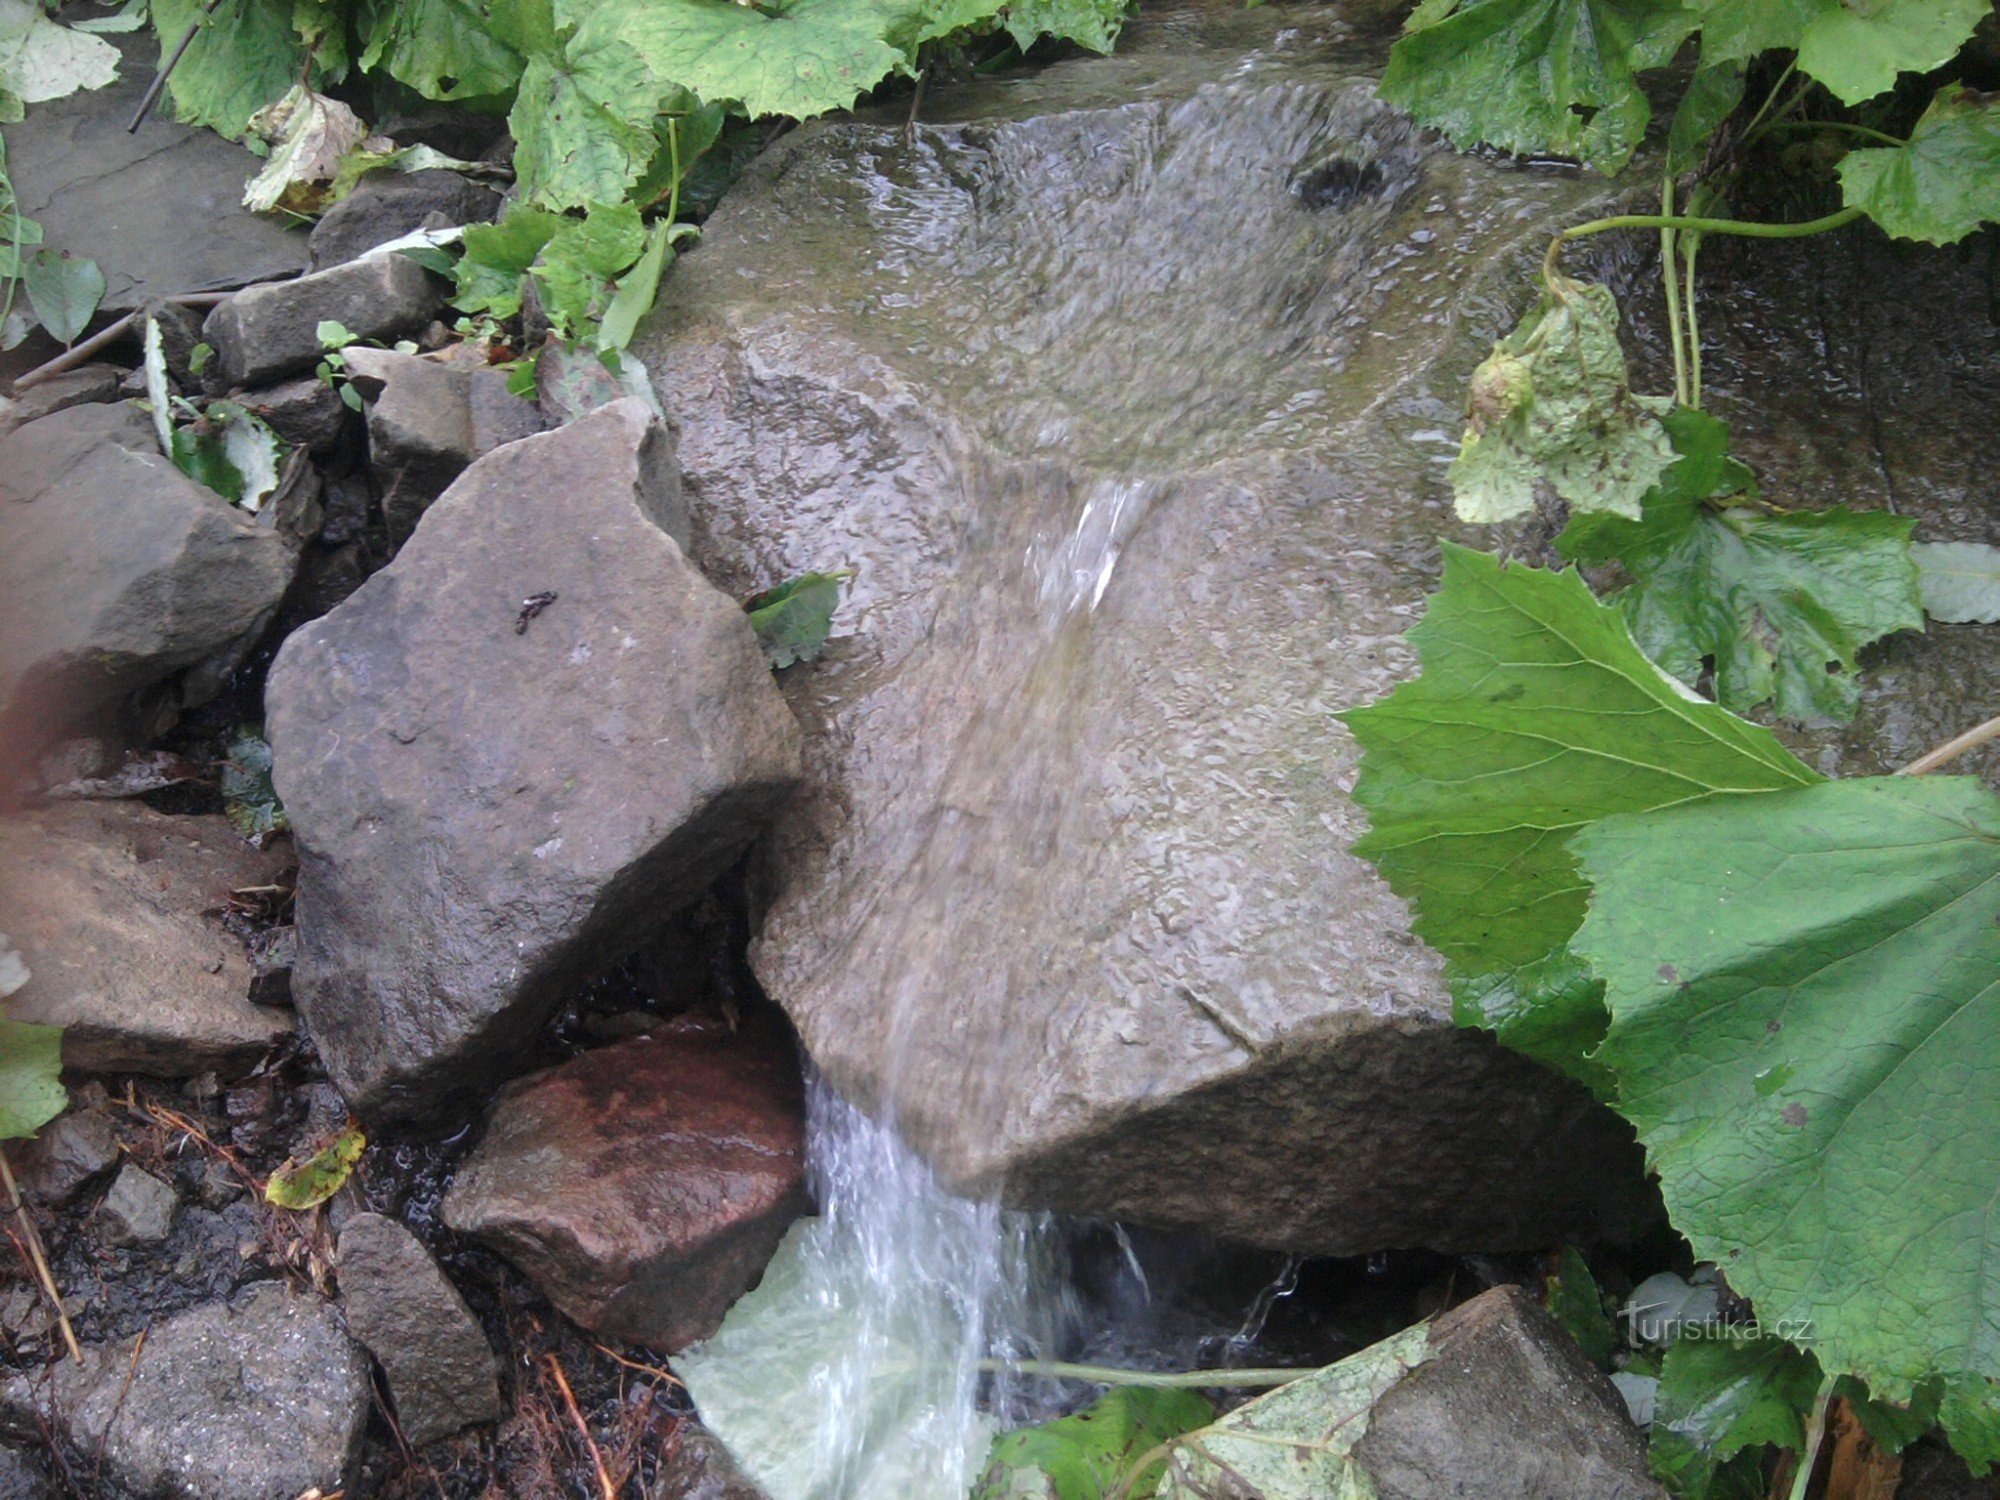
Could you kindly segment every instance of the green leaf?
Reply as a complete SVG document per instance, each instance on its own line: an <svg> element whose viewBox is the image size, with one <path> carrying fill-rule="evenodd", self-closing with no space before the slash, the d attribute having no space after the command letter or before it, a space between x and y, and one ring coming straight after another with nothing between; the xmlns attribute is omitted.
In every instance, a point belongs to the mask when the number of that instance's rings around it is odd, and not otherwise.
<svg viewBox="0 0 2000 1500"><path fill-rule="evenodd" d="M1444 955L1454 978L1469 981L1544 965L1543 987L1574 991L1582 972L1556 954L1583 917L1587 888L1567 843L1575 831L1614 813L1716 798L1728 801L1819 780L1770 734L1689 693L1641 655L1617 610L1596 600L1576 573L1504 566L1486 554L1447 545L1443 582L1410 637L1423 673L1378 702L1343 715L1365 754L1354 796L1370 817L1371 831L1355 846L1415 908L1415 931Z"/></svg>
<svg viewBox="0 0 2000 1500"><path fill-rule="evenodd" d="M120 55L114 45L78 29L57 24L33 0L0 0L0 91L23 104L42 102L109 85L117 77Z"/></svg>
<svg viewBox="0 0 2000 1500"><path fill-rule="evenodd" d="M1841 1376L1833 1386L1832 1397L1846 1400L1869 1437L1887 1452L1898 1453L1936 1426L1943 1382L1931 1381L1918 1387L1910 1404L1900 1405L1872 1400L1864 1384L1850 1376Z"/></svg>
<svg viewBox="0 0 2000 1500"><path fill-rule="evenodd" d="M245 838L260 844L269 836L289 829L288 819L272 780L273 753L270 746L256 730L241 730L230 745L219 774L219 788L224 799L224 810L232 825Z"/></svg>
<svg viewBox="0 0 2000 1500"><path fill-rule="evenodd" d="M200 22L200 30L169 77L168 88L181 121L214 129L230 139L241 139L253 114L281 98L306 72L306 50L292 23L291 8L264 0L224 0L219 9L204 19L202 0L152 0L152 24L161 43L162 65L188 26Z"/></svg>
<svg viewBox="0 0 2000 1500"><path fill-rule="evenodd" d="M71 344L88 326L107 289L103 273L94 261L44 248L27 257L20 277L33 311L51 337L66 345Z"/></svg>
<svg viewBox="0 0 2000 1500"><path fill-rule="evenodd" d="M1111 53L1128 8L1127 0L1009 0L1003 18L1007 33L1024 53L1043 36L1074 43L1102 55Z"/></svg>
<svg viewBox="0 0 2000 1500"><path fill-rule="evenodd" d="M1591 1058L1608 1024L1600 982L1563 942L1542 957L1510 970L1450 978L1454 1020L1458 1025L1488 1029L1507 1047L1577 1080L1605 1100L1614 1097L1614 1081L1608 1070Z"/></svg>
<svg viewBox="0 0 2000 1500"><path fill-rule="evenodd" d="M751 116L790 115L802 118L846 107L892 72L907 67L929 16L922 0L795 0L763 10L722 0L606 0L586 8L571 5L580 22L568 52L576 68L618 81L620 94L630 101L649 88L656 103L681 87L706 100L735 101Z"/></svg>
<svg viewBox="0 0 2000 1500"><path fill-rule="evenodd" d="M1700 679L1705 661L1713 661L1718 699L1738 713L1774 698L1779 712L1795 720L1848 721L1857 708L1856 652L1898 629L1922 629L1923 617L1908 539L1913 522L1895 515L1834 510L1773 515L1748 505L1717 509L1709 498L1751 495L1748 471L1727 458L1727 429L1704 413L1680 410L1666 420L1680 458L1648 495L1639 521L1596 515L1576 517L1556 543L1563 555L1586 564L1619 563L1634 583L1615 595L1642 650L1689 685Z"/></svg>
<svg viewBox="0 0 2000 1500"><path fill-rule="evenodd" d="M1707 44L1704 40L1704 62L1696 72L1673 117L1668 140L1667 171L1676 176L1699 166L1716 131L1740 105L1746 88L1742 64L1732 61L1708 62Z"/></svg>
<svg viewBox="0 0 2000 1500"><path fill-rule="evenodd" d="M1939 1408L1939 1418L1952 1447L1975 1477L1983 1477L1995 1463L2000 1463L2000 1387L1988 1379L1965 1379L1946 1383Z"/></svg>
<svg viewBox="0 0 2000 1500"><path fill-rule="evenodd" d="M2000 620L2000 549L1986 544L1962 543L1913 543L1910 550L1919 572L1919 591L1924 610L1933 619L1947 623L1994 623Z"/></svg>
<svg viewBox="0 0 2000 1500"><path fill-rule="evenodd" d="M1799 1327L1825 1368L1859 1376L1880 1399L1903 1402L1924 1379L2000 1376L2000 1287L1990 1275L2000 1237L1991 1209L2000 1172L2000 802L1974 780L1898 777L1831 782L1765 796L1605 819L1574 841L1594 898L1575 946L1604 980L1612 1022L1599 1056L1618 1076L1620 1105L1646 1145L1674 1225L1754 1303L1764 1326Z"/></svg>
<svg viewBox="0 0 2000 1500"><path fill-rule="evenodd" d="M574 65L565 57L539 55L528 62L508 123L517 141L514 165L528 201L547 207L578 207L593 202L619 202L653 160L658 144L648 122L652 113L650 80L637 102L621 101L605 90L605 73ZM628 50L607 45L599 52L637 67Z"/></svg>
<svg viewBox="0 0 2000 1500"><path fill-rule="evenodd" d="M183 472L254 515L278 486L285 445L262 419L232 401L212 401L198 422L173 431L168 455Z"/></svg>
<svg viewBox="0 0 2000 1500"><path fill-rule="evenodd" d="M654 225L648 236L644 252L619 282L602 319L596 343L599 350L622 351L630 341L639 322L655 303L661 279L670 256L674 226L662 220Z"/></svg>
<svg viewBox="0 0 2000 1500"><path fill-rule="evenodd" d="M31 1136L66 1107L67 1095L60 1081L62 1028L0 1020L0 1141ZM0 936L0 1001L26 984L29 974L18 954Z"/></svg>
<svg viewBox="0 0 2000 1500"><path fill-rule="evenodd" d="M1542 478L1577 512L1605 510L1637 519L1645 496L1675 458L1661 419L1672 403L1632 393L1617 332L1620 315L1609 288L1564 279L1494 350L1473 375L1468 428L1449 472L1458 516L1470 522L1497 522L1532 510L1535 478Z"/></svg>
<svg viewBox="0 0 2000 1500"><path fill-rule="evenodd" d="M1100 1500L1129 1477L1129 1493L1149 1495L1164 1467L1164 1455L1136 1474L1132 1473L1139 1459L1167 1440L1207 1424L1215 1417L1212 1403L1193 1392L1127 1387L1112 1390L1084 1410L1037 1426L1004 1433L995 1439L985 1472L973 1490L972 1500Z"/></svg>
<svg viewBox="0 0 2000 1500"><path fill-rule="evenodd" d="M1616 1333L1606 1313L1601 1292L1581 1253L1567 1245L1561 1252L1557 1273L1545 1278L1544 1301L1549 1313L1562 1325L1590 1361L1608 1370L1616 1342Z"/></svg>
<svg viewBox="0 0 2000 1500"><path fill-rule="evenodd" d="M1953 84L1939 91L1903 146L1860 149L1847 154L1838 165L1846 204L1862 208L1889 235L1943 245L1958 242L1986 223L2000 221L2000 101Z"/></svg>
<svg viewBox="0 0 2000 1500"><path fill-rule="evenodd" d="M1447 17L1405 35L1394 45L1380 88L1381 96L1464 147L1482 143L1515 153L1571 155L1608 174L1621 170L1644 135L1651 110L1635 74L1667 63L1692 27L1694 17L1676 0L1468 0Z"/></svg>
<svg viewBox="0 0 2000 1500"><path fill-rule="evenodd" d="M1795 50L1808 25L1826 10L1829 0L1692 0L1699 16L1703 63L1746 62L1764 52L1778 49Z"/></svg>
<svg viewBox="0 0 2000 1500"><path fill-rule="evenodd" d="M592 206L583 220L564 219L542 249L531 271L539 287L543 309L553 327L567 339L578 340L595 327L610 305L615 277L632 265L646 247L646 234L637 207L629 203Z"/></svg>
<svg viewBox="0 0 2000 1500"><path fill-rule="evenodd" d="M1815 16L1798 40L1798 68L1822 83L1844 103L1857 103L1892 88L1899 72L1927 72L1951 60L1992 8L1989 0L1833 0L1818 0Z"/></svg>
<svg viewBox="0 0 2000 1500"><path fill-rule="evenodd" d="M289 1160L270 1175L265 1188L265 1199L275 1206L296 1211L310 1210L332 1198L347 1181L366 1146L366 1137L359 1125L351 1122L327 1144L303 1161Z"/></svg>
<svg viewBox="0 0 2000 1500"><path fill-rule="evenodd" d="M525 60L498 36L486 7L471 0L375 0L362 8L363 71L382 69L431 100L453 100L509 93L520 79Z"/></svg>
<svg viewBox="0 0 2000 1500"><path fill-rule="evenodd" d="M845 572L805 574L751 597L744 606L773 669L817 659L829 637L832 617L839 603L840 581L851 575Z"/></svg>
<svg viewBox="0 0 2000 1500"><path fill-rule="evenodd" d="M1366 1500L1375 1493L1372 1481L1350 1455L1366 1434L1370 1410L1399 1380L1430 1358L1428 1323L1417 1325L1336 1364L1303 1377L1243 1405L1214 1424L1182 1438L1169 1452L1166 1471L1155 1493L1162 1500L1208 1500L1214 1496L1248 1494L1263 1500Z"/></svg>
<svg viewBox="0 0 2000 1500"><path fill-rule="evenodd" d="M1669 1433L1686 1445L1698 1459L1691 1467L1710 1473L1735 1455L1770 1444L1794 1450L1803 1448L1806 1423L1824 1377L1815 1358L1781 1338L1690 1326L1669 1347L1663 1359L1654 1415L1654 1434Z"/></svg>
<svg viewBox="0 0 2000 1500"><path fill-rule="evenodd" d="M468 314L488 314L495 318L510 318L521 311L524 277L546 245L566 222L562 215L515 202L497 224L468 226L463 241L463 253L454 269L454 305Z"/></svg>

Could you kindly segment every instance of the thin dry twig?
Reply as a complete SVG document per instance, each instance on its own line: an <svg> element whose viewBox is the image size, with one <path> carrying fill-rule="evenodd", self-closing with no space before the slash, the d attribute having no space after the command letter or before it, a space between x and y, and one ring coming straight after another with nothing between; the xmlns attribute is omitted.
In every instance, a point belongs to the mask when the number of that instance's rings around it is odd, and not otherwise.
<svg viewBox="0 0 2000 1500"><path fill-rule="evenodd" d="M25 1246L43 1291L55 1312L62 1335L68 1350L79 1366L85 1365L84 1357L63 1305L62 1297L49 1267L39 1233L27 1211L4 1151L0 1149L0 1183L4 1183L10 1206L20 1227Z"/></svg>
<svg viewBox="0 0 2000 1500"><path fill-rule="evenodd" d="M1947 741L1899 770L1896 775L1916 775L1928 773L1972 750L2000 738L2000 717L1995 717Z"/></svg>
<svg viewBox="0 0 2000 1500"><path fill-rule="evenodd" d="M593 1342L593 1347L599 1352L623 1367L646 1375L677 1389L685 1389L681 1380L666 1369L650 1365L624 1357L605 1345Z"/></svg>
<svg viewBox="0 0 2000 1500"><path fill-rule="evenodd" d="M556 1354L551 1351L544 1356L550 1373L563 1399L564 1403L593 1463L604 1500L617 1500L617 1492L612 1482L601 1453L581 1412Z"/></svg>

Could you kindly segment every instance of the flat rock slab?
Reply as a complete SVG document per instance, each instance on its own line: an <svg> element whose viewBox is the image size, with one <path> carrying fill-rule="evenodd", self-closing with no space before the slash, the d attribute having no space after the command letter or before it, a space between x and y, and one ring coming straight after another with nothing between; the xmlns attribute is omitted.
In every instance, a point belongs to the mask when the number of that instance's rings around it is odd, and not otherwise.
<svg viewBox="0 0 2000 1500"><path fill-rule="evenodd" d="M299 271L307 262L308 236L275 216L257 216L241 205L245 184L260 164L246 149L209 131L177 124L166 100L133 135L125 128L155 70L157 49L148 31L110 38L125 57L119 79L108 88L31 106L24 120L7 127L7 165L24 214L40 222L48 245L97 260L106 277L105 309L117 312L178 293L226 289Z"/></svg>
<svg viewBox="0 0 2000 1500"><path fill-rule="evenodd" d="M18 768L70 726L113 712L135 692L193 666L233 657L270 620L296 569L295 547L181 472L160 452L148 418L128 403L78 405L29 423L0 440L0 771Z"/></svg>
<svg viewBox="0 0 2000 1500"><path fill-rule="evenodd" d="M442 1122L529 1061L538 1031L575 983L642 945L737 857L796 783L800 737L741 609L693 567L673 533L685 534L670 430L633 399L563 429L508 445L479 460L431 507L399 556L342 604L289 637L267 680L267 735L301 859L293 993L344 1096L368 1121Z"/></svg>
<svg viewBox="0 0 2000 1500"><path fill-rule="evenodd" d="M82 1368L65 1358L37 1376L15 1376L0 1385L0 1415L49 1422L89 1465L101 1454L105 1494L143 1500L294 1500L315 1488L330 1493L352 1482L370 1407L368 1357L346 1335L332 1306L267 1281L248 1290L231 1306L209 1303L149 1328L140 1347L130 1340L89 1348Z"/></svg>
<svg viewBox="0 0 2000 1500"><path fill-rule="evenodd" d="M755 1283L792 1221L811 1209L804 1185L803 1104L796 1054L781 1027L752 1022L739 1031L684 1030L607 1047L512 1085L495 1101L481 1142L452 1185L444 1210L448 1226L485 1242L524 1271L564 1313L587 1329L674 1352L713 1333L733 1301Z"/></svg>
<svg viewBox="0 0 2000 1500"><path fill-rule="evenodd" d="M1406 910L1350 847L1366 823L1349 798L1358 754L1334 712L1380 695L1415 668L1405 642L1453 525L1441 470L1456 446L1465 376L1513 316L1554 227L1603 212L1614 188L1453 154L1375 101L1373 77L1393 33L1356 32L1353 7L1142 14L1109 58L930 96L914 144L892 120L815 123L785 138L735 185L635 344L682 436L696 554L734 592L813 570L854 569L830 655L786 680L808 736L809 787L770 843L771 911L752 961L832 1084L893 1121L954 1185L1043 1206L1325 1253L1399 1246L1522 1248L1631 1227L1648 1208L1639 1157L1627 1134L1579 1092L1453 1025L1436 960L1410 936Z"/></svg>
<svg viewBox="0 0 2000 1500"><path fill-rule="evenodd" d="M28 965L32 979L3 1005L10 1019L64 1026L64 1064L83 1070L187 1077L214 1070L229 1078L248 1069L294 1027L290 1012L254 1006L247 1000L252 973L243 943L210 914L222 908L233 889L273 884L288 862L282 850L254 850L220 817L169 817L133 801L64 802L0 822L0 927Z"/></svg>
<svg viewBox="0 0 2000 1500"><path fill-rule="evenodd" d="M350 1332L366 1346L385 1370L403 1437L414 1447L422 1447L472 1424L497 1420L502 1413L497 1357L470 1310L422 1243L404 1226L377 1214L358 1214L339 1233L337 1264L341 1301Z"/></svg>

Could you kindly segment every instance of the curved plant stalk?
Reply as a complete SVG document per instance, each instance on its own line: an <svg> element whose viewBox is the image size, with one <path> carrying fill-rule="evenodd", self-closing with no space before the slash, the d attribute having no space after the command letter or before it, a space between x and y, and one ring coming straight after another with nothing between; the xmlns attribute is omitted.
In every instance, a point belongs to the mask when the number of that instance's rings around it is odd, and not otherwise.
<svg viewBox="0 0 2000 1500"><path fill-rule="evenodd" d="M1828 1375L1824 1380L1815 1401L1803 1448L1788 1500L1806 1500L1816 1466L1819 1449L1825 1437L1832 1392L1838 1376Z"/></svg>
<svg viewBox="0 0 2000 1500"><path fill-rule="evenodd" d="M1687 341L1677 280L1676 228L1663 223L1660 229L1660 250L1674 374L1674 393L1676 404L1683 406L1695 405L1690 395ZM1672 219L1675 215L1675 182L1673 173L1669 170L1663 177L1661 196L1661 218Z"/></svg>
<svg viewBox="0 0 2000 1500"><path fill-rule="evenodd" d="M1926 774L1979 747L2000 738L2000 717L1995 717L1945 742L1897 771L1896 775L1915 775Z"/></svg>
<svg viewBox="0 0 2000 1500"><path fill-rule="evenodd" d="M1562 247L1571 239L1617 230L1672 229L1676 231L1767 239L1787 239L1804 238L1837 230L1865 216L1861 207L1849 207L1814 220L1792 223L1776 223L1662 214L1615 215L1567 228L1555 235L1544 261L1543 274L1554 294Z"/></svg>

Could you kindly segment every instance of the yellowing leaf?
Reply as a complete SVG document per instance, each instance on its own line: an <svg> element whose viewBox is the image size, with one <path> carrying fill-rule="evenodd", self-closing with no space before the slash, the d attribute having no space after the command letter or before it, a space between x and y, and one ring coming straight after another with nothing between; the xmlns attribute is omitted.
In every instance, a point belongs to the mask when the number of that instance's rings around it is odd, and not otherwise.
<svg viewBox="0 0 2000 1500"><path fill-rule="evenodd" d="M358 1125L351 1122L334 1140L303 1162L289 1161L271 1174L265 1189L265 1199L276 1206L297 1211L310 1210L334 1196L346 1182L366 1146L366 1137Z"/></svg>
<svg viewBox="0 0 2000 1500"><path fill-rule="evenodd" d="M264 168L247 184L242 203L253 211L264 212L281 207L299 214L313 213L325 205L327 190L339 172L344 160L367 136L367 127L347 104L298 85L277 102L251 116L248 130L273 146Z"/></svg>

